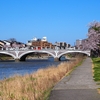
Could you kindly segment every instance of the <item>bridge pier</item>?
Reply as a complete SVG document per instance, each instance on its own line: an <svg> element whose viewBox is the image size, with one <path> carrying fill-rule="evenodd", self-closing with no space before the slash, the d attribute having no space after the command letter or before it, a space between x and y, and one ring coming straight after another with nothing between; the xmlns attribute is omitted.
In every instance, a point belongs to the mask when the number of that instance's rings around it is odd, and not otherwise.
<svg viewBox="0 0 100 100"><path fill-rule="evenodd" d="M54 61L60 61L60 59L58 58L54 58Z"/></svg>
<svg viewBox="0 0 100 100"><path fill-rule="evenodd" d="M16 57L15 62L25 61L26 60L23 56L21 59L17 58Z"/></svg>
<svg viewBox="0 0 100 100"><path fill-rule="evenodd" d="M15 59L15 62L20 62L20 59Z"/></svg>

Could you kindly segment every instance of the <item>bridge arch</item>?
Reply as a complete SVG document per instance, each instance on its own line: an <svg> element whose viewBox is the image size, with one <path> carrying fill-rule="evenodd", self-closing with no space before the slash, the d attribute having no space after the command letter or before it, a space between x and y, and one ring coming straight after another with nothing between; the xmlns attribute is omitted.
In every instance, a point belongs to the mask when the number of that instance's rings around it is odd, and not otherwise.
<svg viewBox="0 0 100 100"><path fill-rule="evenodd" d="M3 54L8 55L14 58L15 60L16 58L16 56L10 53L6 52L0 52L0 54Z"/></svg>
<svg viewBox="0 0 100 100"><path fill-rule="evenodd" d="M85 51L86 52L82 51L67 51L65 52L64 52L58 55L58 59L59 58L63 55L69 53L78 53L87 54L85 55L90 56L90 53Z"/></svg>
<svg viewBox="0 0 100 100"><path fill-rule="evenodd" d="M26 56L31 53L45 53L49 54L53 57L55 58L55 55L53 53L46 51L29 51L22 53L19 57L20 60L22 60L20 59L25 60Z"/></svg>

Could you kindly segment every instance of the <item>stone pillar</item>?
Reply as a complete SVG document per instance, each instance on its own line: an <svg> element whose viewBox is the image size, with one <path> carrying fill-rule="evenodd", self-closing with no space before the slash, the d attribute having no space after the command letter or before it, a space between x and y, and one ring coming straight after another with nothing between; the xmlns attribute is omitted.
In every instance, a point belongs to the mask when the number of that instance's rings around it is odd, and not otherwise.
<svg viewBox="0 0 100 100"><path fill-rule="evenodd" d="M59 58L54 58L54 61L60 61Z"/></svg>
<svg viewBox="0 0 100 100"><path fill-rule="evenodd" d="M15 59L15 62L20 62L20 59Z"/></svg>

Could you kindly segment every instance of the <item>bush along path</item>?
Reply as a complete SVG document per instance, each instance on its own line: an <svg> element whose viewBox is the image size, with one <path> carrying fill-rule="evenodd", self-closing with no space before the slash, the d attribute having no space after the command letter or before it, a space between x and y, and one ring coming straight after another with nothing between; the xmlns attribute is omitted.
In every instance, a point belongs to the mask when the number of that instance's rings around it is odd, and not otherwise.
<svg viewBox="0 0 100 100"><path fill-rule="evenodd" d="M68 76L64 77L61 81L56 84L51 93L50 96L49 100L100 100L100 95L97 90L98 86L97 88L96 82L93 80L92 67L92 63L91 58L86 58L83 63L79 66L75 68L76 69L72 71Z"/></svg>

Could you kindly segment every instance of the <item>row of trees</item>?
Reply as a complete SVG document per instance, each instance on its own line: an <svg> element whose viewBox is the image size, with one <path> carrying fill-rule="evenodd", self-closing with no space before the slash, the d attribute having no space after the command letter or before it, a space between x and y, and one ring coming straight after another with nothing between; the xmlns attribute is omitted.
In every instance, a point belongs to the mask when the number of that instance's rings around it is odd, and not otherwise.
<svg viewBox="0 0 100 100"><path fill-rule="evenodd" d="M87 36L89 38L85 39L84 46L84 48L82 49L87 50L85 49L91 50L91 56L96 56L94 57L100 56L100 22L95 21L91 23L90 22Z"/></svg>

